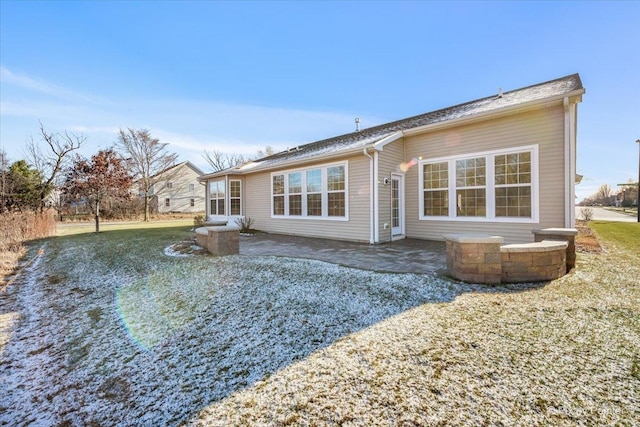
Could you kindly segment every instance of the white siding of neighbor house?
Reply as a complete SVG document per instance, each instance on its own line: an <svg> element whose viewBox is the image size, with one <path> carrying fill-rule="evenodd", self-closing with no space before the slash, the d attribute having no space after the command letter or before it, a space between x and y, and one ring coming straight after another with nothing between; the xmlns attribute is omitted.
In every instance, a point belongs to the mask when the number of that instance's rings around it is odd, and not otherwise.
<svg viewBox="0 0 640 427"><path fill-rule="evenodd" d="M523 146L539 145L539 223L524 223L430 220L419 220L419 166L412 167L405 175L406 217L406 236L414 238L436 240L442 240L444 235L450 233L484 233L503 236L506 242L526 242L533 241L532 228L564 227L565 220L564 135L564 111L562 105L558 105L458 127L430 132L405 138L405 160L421 157L425 160Z"/></svg>
<svg viewBox="0 0 640 427"><path fill-rule="evenodd" d="M286 168L276 171L257 172L246 176L244 185L245 215L254 219L253 229L273 233L305 236L363 242L369 242L370 233L369 222L370 210L369 197L370 193L369 184L369 159L362 154L343 159L312 163L294 168L308 168L346 161L348 165L347 179L348 183L348 220L288 218L272 218L271 211L271 175L275 172L285 172L292 168Z"/></svg>
<svg viewBox="0 0 640 427"><path fill-rule="evenodd" d="M379 213L378 222L379 242L386 242L391 241L391 184L384 184L385 177L390 180L392 174L401 174L400 166L404 158L404 143L402 138L391 143L384 146L382 151L378 153L378 187ZM384 229L384 224L388 224L388 228Z"/></svg>
<svg viewBox="0 0 640 427"><path fill-rule="evenodd" d="M154 194L157 198L158 208L159 213L177 212L192 213L199 213L205 211L205 187L197 181L199 174L186 164L184 164L162 175L158 181L154 184ZM170 198L170 207L165 206L165 199ZM194 199L195 206L190 206L190 199ZM167 182L172 182L172 188L167 188ZM193 190L191 190L189 184L193 184Z"/></svg>

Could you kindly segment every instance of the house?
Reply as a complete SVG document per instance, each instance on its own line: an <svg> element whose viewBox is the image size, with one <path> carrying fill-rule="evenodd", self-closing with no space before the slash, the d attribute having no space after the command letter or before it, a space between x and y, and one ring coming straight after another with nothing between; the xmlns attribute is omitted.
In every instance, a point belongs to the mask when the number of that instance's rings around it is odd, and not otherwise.
<svg viewBox="0 0 640 427"><path fill-rule="evenodd" d="M151 204L151 209L153 212L164 213L175 212L188 213L205 212L205 201L202 183L197 179L204 173L189 161L185 161L168 168L152 177L154 183L150 189L150 193L153 197Z"/></svg>
<svg viewBox="0 0 640 427"><path fill-rule="evenodd" d="M484 233L503 236L506 242L527 242L533 240L531 229L555 227L573 227L575 222L574 201L575 197L577 106L585 92L578 73L561 78L511 91L502 92L470 102L303 145L222 171L201 176L200 180L206 183L207 215L227 220L242 216L252 217L255 228L266 232L366 242L373 244L404 238L441 240L448 233Z"/></svg>

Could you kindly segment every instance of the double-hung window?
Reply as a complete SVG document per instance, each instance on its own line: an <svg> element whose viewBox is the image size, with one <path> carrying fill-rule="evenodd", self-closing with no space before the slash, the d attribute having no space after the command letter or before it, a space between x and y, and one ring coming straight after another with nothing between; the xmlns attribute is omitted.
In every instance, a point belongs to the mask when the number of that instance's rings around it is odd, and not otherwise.
<svg viewBox="0 0 640 427"><path fill-rule="evenodd" d="M345 171L344 166L327 167L327 194L328 216L333 217L344 217L346 204L345 195L346 188L345 183Z"/></svg>
<svg viewBox="0 0 640 427"><path fill-rule="evenodd" d="M348 215L347 176L347 163L342 163L323 166L318 166L307 169L280 172L272 174L272 216L281 217L346 219Z"/></svg>
<svg viewBox="0 0 640 427"><path fill-rule="evenodd" d="M537 196L538 176L537 177L538 151L537 145L496 151L421 161L419 170L420 200L420 219L484 221L533 222L538 220Z"/></svg>
<svg viewBox="0 0 640 427"><path fill-rule="evenodd" d="M306 212L307 216L322 216L322 195L322 169L315 169L306 172L306 192L307 210Z"/></svg>
<svg viewBox="0 0 640 427"><path fill-rule="evenodd" d="M272 188L273 210L274 215L285 215L285 184L284 186L285 174L281 174L279 175L272 175Z"/></svg>
<svg viewBox="0 0 640 427"><path fill-rule="evenodd" d="M229 193L230 211L230 215L241 215L241 180L229 180Z"/></svg>
<svg viewBox="0 0 640 427"><path fill-rule="evenodd" d="M302 174L299 172L295 173L288 173L288 196L289 202L288 206L289 210L289 215L294 216L302 216Z"/></svg>
<svg viewBox="0 0 640 427"><path fill-rule="evenodd" d="M225 180L211 181L209 183L210 205L210 214L222 216L226 215L225 210Z"/></svg>

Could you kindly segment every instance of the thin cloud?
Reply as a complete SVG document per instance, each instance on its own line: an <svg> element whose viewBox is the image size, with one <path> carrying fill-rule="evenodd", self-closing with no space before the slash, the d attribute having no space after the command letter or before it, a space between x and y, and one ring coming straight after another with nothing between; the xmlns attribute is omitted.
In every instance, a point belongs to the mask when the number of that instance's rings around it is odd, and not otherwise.
<svg viewBox="0 0 640 427"><path fill-rule="evenodd" d="M0 82L4 85L14 86L29 91L47 95L59 98L80 100L86 102L93 102L93 100L85 95L68 89L62 86L57 85L41 80L24 75L17 74L4 67L0 66Z"/></svg>

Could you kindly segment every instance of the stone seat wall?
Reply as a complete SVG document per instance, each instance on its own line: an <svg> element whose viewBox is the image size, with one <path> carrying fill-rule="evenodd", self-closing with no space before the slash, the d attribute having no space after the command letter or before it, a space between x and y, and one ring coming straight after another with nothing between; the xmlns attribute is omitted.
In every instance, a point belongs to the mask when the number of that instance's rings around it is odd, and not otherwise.
<svg viewBox="0 0 640 427"><path fill-rule="evenodd" d="M239 233L240 227L225 225L223 226L212 226L200 227L195 230L196 242L199 246L206 248L212 255L230 255L239 253Z"/></svg>
<svg viewBox="0 0 640 427"><path fill-rule="evenodd" d="M569 272L567 258L570 242L563 240L546 240L530 243L503 245L503 238L498 236L453 234L444 236L447 246L447 268L450 276L465 282L491 284L544 281L556 279Z"/></svg>
<svg viewBox="0 0 640 427"><path fill-rule="evenodd" d="M566 262L566 251L568 243L564 241L549 241L545 240L540 242L505 245L500 248L502 269L501 282L506 283L531 282L553 280L565 275L567 271Z"/></svg>

